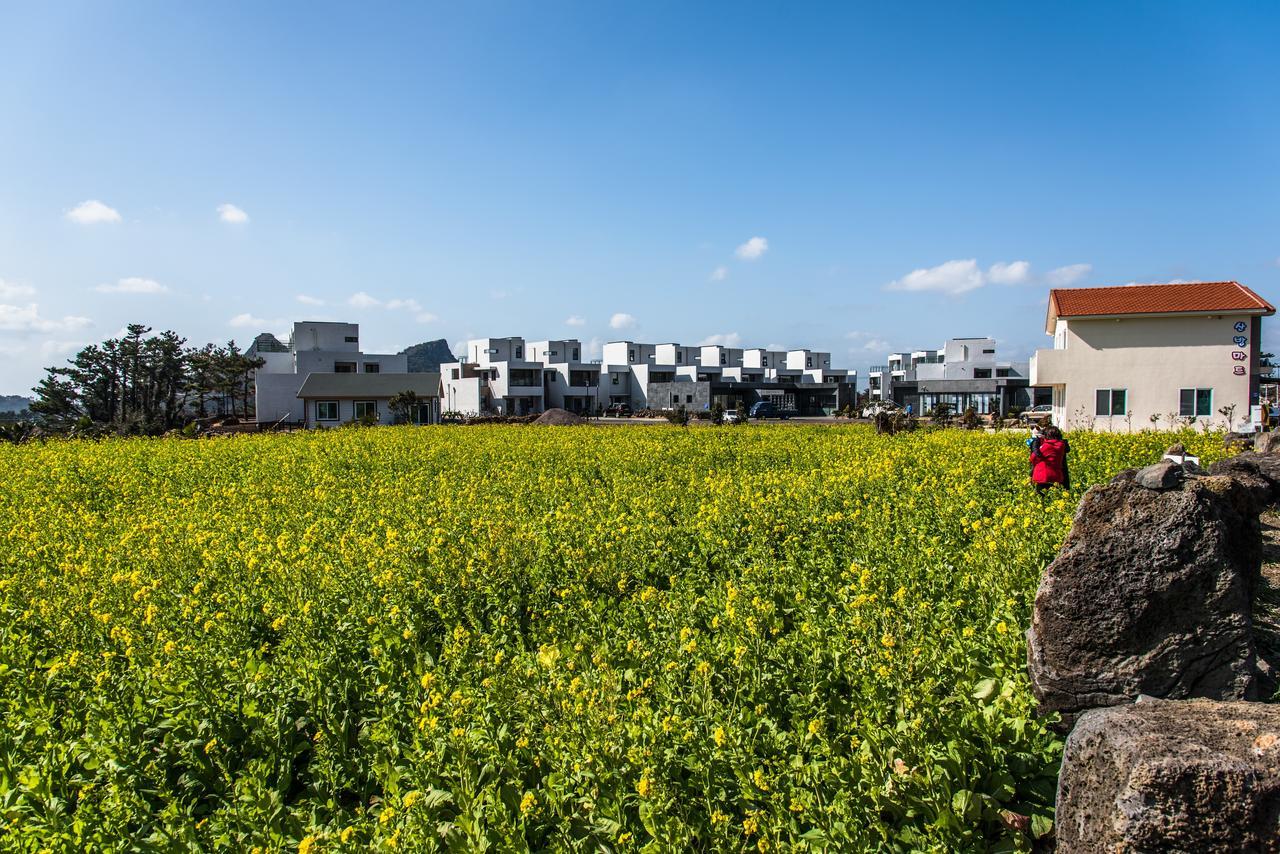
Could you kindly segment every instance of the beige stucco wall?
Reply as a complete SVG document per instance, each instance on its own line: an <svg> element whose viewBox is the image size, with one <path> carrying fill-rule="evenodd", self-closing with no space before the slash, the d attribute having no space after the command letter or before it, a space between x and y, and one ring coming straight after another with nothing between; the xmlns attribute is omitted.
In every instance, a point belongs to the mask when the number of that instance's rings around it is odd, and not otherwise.
<svg viewBox="0 0 1280 854"><path fill-rule="evenodd" d="M1226 315L1213 317L1183 317L1060 320L1055 340L1058 349L1038 351L1032 373L1032 385L1053 385L1054 422L1069 429L1126 430L1151 429L1151 415L1160 414L1159 428L1169 430L1179 411L1179 393L1182 388L1212 388L1213 392L1211 424L1226 427L1220 408L1235 403L1235 425L1249 418L1250 375L1257 370L1259 348L1256 339L1259 326L1250 315ZM1107 388L1125 388L1132 417L1095 415L1095 391ZM1247 339L1243 348L1234 341L1238 335ZM1238 321L1245 324L1244 332L1234 329ZM1244 360L1238 360L1233 353L1244 353ZM1236 367L1244 367L1243 376L1235 372Z"/></svg>

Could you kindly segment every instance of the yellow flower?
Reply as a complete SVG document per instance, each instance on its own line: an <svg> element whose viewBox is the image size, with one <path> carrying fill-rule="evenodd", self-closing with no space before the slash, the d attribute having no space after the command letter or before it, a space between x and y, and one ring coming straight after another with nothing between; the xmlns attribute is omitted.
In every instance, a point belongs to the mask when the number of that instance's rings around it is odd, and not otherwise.
<svg viewBox="0 0 1280 854"><path fill-rule="evenodd" d="M721 726L717 726L713 733L713 740L717 747L722 747L727 739L726 730Z"/></svg>
<svg viewBox="0 0 1280 854"><path fill-rule="evenodd" d="M308 835L301 840L298 846L298 854L310 854L316 846L316 838L312 835Z"/></svg>
<svg viewBox="0 0 1280 854"><path fill-rule="evenodd" d="M537 805L537 797L531 792L525 792L519 806L520 811L522 814L526 814L533 810Z"/></svg>

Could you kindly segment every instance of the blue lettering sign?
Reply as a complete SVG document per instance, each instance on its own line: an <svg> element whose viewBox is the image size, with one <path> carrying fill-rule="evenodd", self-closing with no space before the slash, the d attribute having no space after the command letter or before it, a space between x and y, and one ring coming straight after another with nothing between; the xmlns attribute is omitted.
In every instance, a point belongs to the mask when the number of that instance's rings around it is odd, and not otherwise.
<svg viewBox="0 0 1280 854"><path fill-rule="evenodd" d="M1247 323L1243 321L1239 321L1234 324L1234 328L1236 332L1242 332L1246 331L1247 327Z"/></svg>
<svg viewBox="0 0 1280 854"><path fill-rule="evenodd" d="M1246 346L1248 342L1247 336L1240 335L1233 338L1233 343L1238 347L1242 348Z"/></svg>

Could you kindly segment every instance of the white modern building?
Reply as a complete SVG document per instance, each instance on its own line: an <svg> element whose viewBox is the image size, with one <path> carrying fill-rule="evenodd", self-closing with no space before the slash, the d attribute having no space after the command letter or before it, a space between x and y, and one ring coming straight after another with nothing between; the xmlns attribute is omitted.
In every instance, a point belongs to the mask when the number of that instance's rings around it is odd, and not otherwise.
<svg viewBox="0 0 1280 854"><path fill-rule="evenodd" d="M468 340L463 361L441 366L443 409L465 413L527 414L555 406L582 413L595 413L612 404L624 404L636 409L709 409L716 401L729 408L765 399L803 414L829 414L855 402L857 372L830 368L830 353L807 350L783 352L710 345L655 344L633 341L606 342L600 362L583 361L581 343L574 339L527 342L519 337Z"/></svg>
<svg viewBox="0 0 1280 854"><path fill-rule="evenodd" d="M1030 362L1031 384L1050 390L1053 422L1069 429L1139 430L1153 427L1167 429L1204 421L1225 427L1229 411L1234 426L1255 421L1263 367L1260 351L1262 317L1274 315L1275 307L1244 285L1231 281L1050 290L1045 332L1053 337L1053 348L1038 350Z"/></svg>
<svg viewBox="0 0 1280 854"><path fill-rule="evenodd" d="M1005 414L1012 406L1030 406L1033 401L1028 389L1029 369L1027 362L998 360L996 340L988 337L950 339L940 348L890 354L886 365L872 367L869 372L869 395L872 400L892 401L904 407L909 406L918 414L930 413L940 404L947 404L957 413L972 407L978 414Z"/></svg>
<svg viewBox="0 0 1280 854"><path fill-rule="evenodd" d="M260 334L246 352L264 359L264 364L255 371L255 394L256 416L259 424L288 423L312 423L318 420L313 412L307 412L303 399L299 395L307 379L314 374L334 374L383 375L384 385L388 374L402 377L407 390L410 376L417 384L421 375L409 373L405 354L366 354L360 350L358 324L308 321L294 323L289 341L286 345L268 333ZM348 386L355 389L358 382Z"/></svg>

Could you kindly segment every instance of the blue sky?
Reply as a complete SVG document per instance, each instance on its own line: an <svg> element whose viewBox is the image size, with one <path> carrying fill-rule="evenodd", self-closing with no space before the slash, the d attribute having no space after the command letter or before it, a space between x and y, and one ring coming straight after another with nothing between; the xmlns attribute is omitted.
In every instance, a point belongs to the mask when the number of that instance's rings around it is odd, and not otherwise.
<svg viewBox="0 0 1280 854"><path fill-rule="evenodd" d="M480 3L455 4L7 4L0 15L0 393L21 393L78 346L116 334L128 321L175 329L197 344L286 328L294 318L359 321L366 350L396 349L425 339L476 335L696 341L712 339L832 350L834 364L864 371L891 350L939 346L945 337L994 334L1013 358L1047 343L1042 327L1047 286L1237 278L1273 301L1280 296L1280 51L1280 6L1273 4L882 4Z"/></svg>

